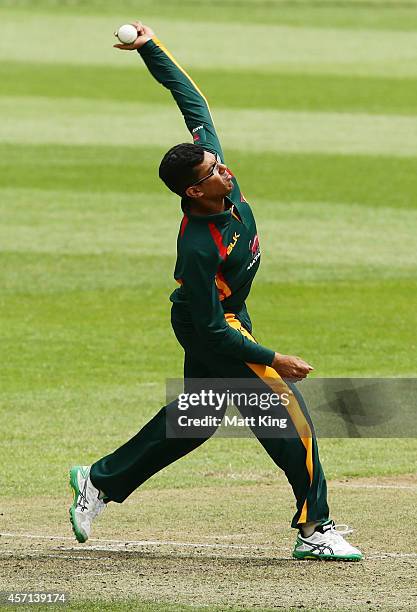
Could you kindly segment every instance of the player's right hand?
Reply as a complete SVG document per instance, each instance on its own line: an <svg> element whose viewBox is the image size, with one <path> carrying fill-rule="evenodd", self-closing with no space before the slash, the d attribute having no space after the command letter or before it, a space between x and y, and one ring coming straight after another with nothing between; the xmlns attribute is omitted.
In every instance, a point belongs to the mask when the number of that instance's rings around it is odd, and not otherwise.
<svg viewBox="0 0 417 612"><path fill-rule="evenodd" d="M131 24L136 28L138 33L138 37L134 43L128 45L120 43L114 45L114 47L123 50L136 50L140 48L149 40L155 35L152 29L138 21L136 21Z"/></svg>
<svg viewBox="0 0 417 612"><path fill-rule="evenodd" d="M283 355L275 352L275 356L271 366L282 378L297 381L306 378L307 376L314 368L309 364L297 356Z"/></svg>

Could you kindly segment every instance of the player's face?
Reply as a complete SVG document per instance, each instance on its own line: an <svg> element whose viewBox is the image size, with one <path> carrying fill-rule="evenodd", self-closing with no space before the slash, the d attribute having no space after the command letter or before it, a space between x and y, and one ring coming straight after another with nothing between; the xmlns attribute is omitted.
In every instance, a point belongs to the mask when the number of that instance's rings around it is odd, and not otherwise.
<svg viewBox="0 0 417 612"><path fill-rule="evenodd" d="M219 159L213 154L206 151L203 162L197 167L198 176L195 182L191 188L191 197L203 197L209 199L216 199L227 195L233 190L232 175L225 164L221 163Z"/></svg>

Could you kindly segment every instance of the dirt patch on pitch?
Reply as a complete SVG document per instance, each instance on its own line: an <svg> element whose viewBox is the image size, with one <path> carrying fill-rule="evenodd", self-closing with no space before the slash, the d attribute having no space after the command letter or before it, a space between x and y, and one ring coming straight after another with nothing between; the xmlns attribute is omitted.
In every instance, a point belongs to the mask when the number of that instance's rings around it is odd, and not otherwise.
<svg viewBox="0 0 417 612"><path fill-rule="evenodd" d="M9 500L2 504L2 533L16 534L0 536L1 577L2 589L67 591L73 600L122 600L133 597L139 600L217 606L242 606L250 609L299 607L328 609L413 610L417 607L415 584L417 565L417 543L410 531L409 517L413 517L417 490L417 478L413 477L346 480L329 483L332 514L338 522L347 522L356 528L350 540L365 551L365 560L360 563L299 562L290 559L295 534L288 526L292 511L292 495L283 479L275 486L258 485L227 488L207 488L180 490L142 490L122 505L109 508L96 527L93 538L84 546L72 540L67 519L68 499Z"/></svg>

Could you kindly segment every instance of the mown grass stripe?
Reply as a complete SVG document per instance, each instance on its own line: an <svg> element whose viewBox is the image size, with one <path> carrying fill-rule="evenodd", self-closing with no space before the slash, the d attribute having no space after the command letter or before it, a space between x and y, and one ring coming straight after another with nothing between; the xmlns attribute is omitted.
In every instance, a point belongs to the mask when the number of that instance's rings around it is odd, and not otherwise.
<svg viewBox="0 0 417 612"><path fill-rule="evenodd" d="M277 73L265 74L247 70L229 70L224 66L212 69L195 69L192 76L209 98L214 109L218 106L230 108L253 109L265 108L290 110L363 112L381 114L417 114L417 79L389 78ZM41 96L53 98L81 98L97 100L131 101L135 98L142 103L174 104L168 91L157 85L141 62L133 67L115 67L44 64L31 65L21 62L0 62L0 81L8 85L0 93L4 96Z"/></svg>
<svg viewBox="0 0 417 612"><path fill-rule="evenodd" d="M161 308L162 315L168 320L169 303L168 296L177 287L172 274L175 261L175 243L169 255L104 252L82 254L44 253L36 253L16 251L4 251L0 253L1 273L0 299L2 304L7 296L35 294L42 295L42 300L47 301L49 294L79 292L100 292L105 293L109 290L129 288L140 292L153 306L158 297L154 292L159 288L163 289ZM414 283L416 277L415 268L394 266L393 272L387 265L370 265L366 262L351 264L348 258L336 266L332 261L310 262L305 260L300 264L288 263L284 266L275 260L268 261L271 253L276 251L276 238L272 244L264 240L261 232L263 261L255 287L262 283L266 285L265 294L269 295L271 288L278 283L290 286L311 285L324 282L330 285L341 283L347 284L385 282L393 281ZM409 288L410 304L416 294L416 287L410 283ZM251 303L257 307L256 295L251 297ZM9 329L10 336L15 333ZM413 368L410 363L408 371Z"/></svg>
<svg viewBox="0 0 417 612"><path fill-rule="evenodd" d="M216 25L216 38L215 53L209 53L212 36L204 19L174 22L157 18L152 24L158 35L186 69L198 67L213 68L225 61L229 69L239 68L264 72L289 72L340 74L384 75L390 77L417 76L417 32L383 32L372 30L338 29L281 26L251 25L249 39L247 25L219 21ZM137 54L123 52L113 49L113 32L121 17L101 16L69 16L28 14L23 16L6 13L2 21L2 36L0 40L0 59L5 60L16 60L28 63L61 63L81 65L104 65L127 66L138 61ZM48 41L41 36L32 36L27 42L16 44L16 33L23 30L29 32L48 32Z"/></svg>
<svg viewBox="0 0 417 612"><path fill-rule="evenodd" d="M249 200L256 202L257 198L286 201L318 201L354 203L377 207L417 208L417 158L392 158L373 156L311 154L288 154L244 152L231 149L227 151L227 161L236 174L245 193ZM162 147L140 147L41 145L0 144L0 187L71 191L75 193L85 191L103 193L110 191L132 194L132 207L134 203L134 194L140 191L158 194L168 193L157 176L157 168L166 149ZM174 206L177 199L172 195Z"/></svg>
<svg viewBox="0 0 417 612"><path fill-rule="evenodd" d="M170 196L156 196L152 193L138 192L132 200L131 194L47 191L28 189L5 189L0 191L2 226L0 230L1 251L40 254L74 255L127 254L145 258L138 266L145 275L151 253L160 261L161 256L173 257L180 218L179 201L173 202ZM417 266L417 210L381 208L375 216L375 209L359 205L335 204L326 202L287 202L259 199L254 207L265 252L269 254L263 266L263 276L271 282L282 278L282 267L326 265L341 271L344 267L366 266L373 270L376 277L414 276Z"/></svg>
<svg viewBox="0 0 417 612"><path fill-rule="evenodd" d="M230 147L248 151L346 153L377 154L391 156L417 156L417 123L414 117L391 115L380 115L259 110L235 110L218 108L215 112L215 120L225 148ZM174 143L189 140L189 135L175 105L168 107L164 105L99 101L92 107L90 101L82 99L66 99L3 97L0 101L0 112L8 116L8 121L0 125L0 142L51 144L67 143L130 146L138 140L149 145L159 144L168 147Z"/></svg>
<svg viewBox="0 0 417 612"><path fill-rule="evenodd" d="M344 2L337 1L311 2L304 0L200 0L198 4L198 16L204 15L205 22L218 24L219 20L249 24L257 23L264 24L282 24L300 26L337 27L361 28L410 31L417 29L416 1L376 0L368 0ZM102 0L63 0L38 0L34 6L33 0L2 0L2 6L11 8L15 12L24 12L28 10L39 13L75 14L80 15L115 14L115 3ZM131 19L138 17L151 23L158 17L175 21L188 20L196 11L195 0L142 0L139 9L136 0L118 0L117 7L120 14L129 15Z"/></svg>
<svg viewBox="0 0 417 612"><path fill-rule="evenodd" d="M87 289L52 292L17 293L2 296L3 319L11 335L2 344L4 359L2 385L5 392L62 388L84 389L88 401L88 389L99 384L110 385L161 381L167 376L179 378L182 374L182 355L169 326L169 287L154 283L151 287L139 284L125 287ZM380 373L390 376L395 372L410 372L410 351L413 344L417 313L409 296L415 294L417 284L410 279L369 280L342 282L293 283L290 273L289 279L280 283L256 280L249 305L256 335L260 342L287 351L291 345L297 354L307 355L321 375L370 375ZM148 413L151 409L148 400L155 391L150 387L140 408ZM44 426L49 427L56 421L43 411ZM61 405L62 417L70 418L70 412ZM132 418L132 402L124 406ZM115 279L120 271L114 269ZM294 312L298 321L294 325Z"/></svg>

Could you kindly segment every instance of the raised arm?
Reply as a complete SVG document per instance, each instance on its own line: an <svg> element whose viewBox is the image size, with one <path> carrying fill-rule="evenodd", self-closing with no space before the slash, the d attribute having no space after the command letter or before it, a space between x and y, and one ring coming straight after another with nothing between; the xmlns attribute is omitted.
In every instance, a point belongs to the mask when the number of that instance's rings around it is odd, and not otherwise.
<svg viewBox="0 0 417 612"><path fill-rule="evenodd" d="M215 282L218 265L216 257L210 258L208 252L195 252L192 257L187 257L177 271L176 278L183 285L188 298L192 306L191 310L197 331L202 336L220 352L232 355L245 361L270 365L283 377L292 378L304 378L313 368L298 357L282 355L258 344L246 337L226 323L223 310L220 303ZM223 154L206 99L197 86L171 55L159 41L152 30L139 22L134 22L138 32L138 37L132 45L118 44L114 47L125 50L138 50L148 68L157 81L170 90L182 113L189 131L193 134L194 141L219 156L224 161Z"/></svg>
<svg viewBox="0 0 417 612"><path fill-rule="evenodd" d="M138 39L131 45L114 45L118 48L128 50L137 50L154 78L171 92L183 116L188 129L192 135L195 143L219 155L222 161L224 161L223 153L214 125L206 98L191 78L159 40L151 29L139 22L135 22L138 32Z"/></svg>

